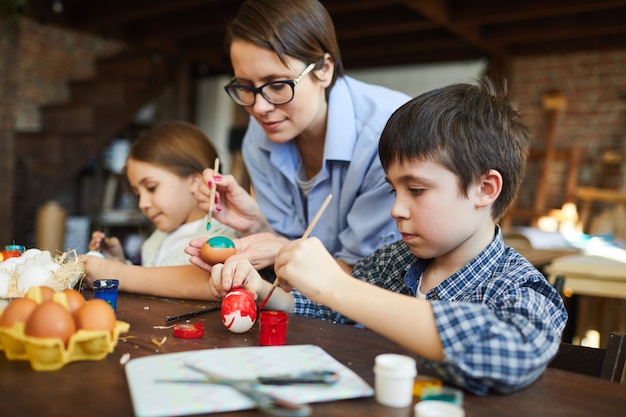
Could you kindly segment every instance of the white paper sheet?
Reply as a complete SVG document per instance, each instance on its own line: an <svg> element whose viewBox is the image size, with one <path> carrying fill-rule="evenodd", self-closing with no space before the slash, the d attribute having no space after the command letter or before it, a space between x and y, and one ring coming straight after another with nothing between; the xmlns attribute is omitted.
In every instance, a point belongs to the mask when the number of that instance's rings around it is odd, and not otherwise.
<svg viewBox="0 0 626 417"><path fill-rule="evenodd" d="M351 370L335 359L318 346L310 345L290 345L286 346L250 347L199 350L137 358L129 361L126 366L126 373L136 417L180 416L194 414L231 411L254 408L255 404L249 398L228 386L209 384L181 383L162 383L156 381L164 379L202 379L204 376L184 366L186 362L196 366L229 378L248 379L264 376L302 372L308 370L332 370L340 375L339 381L334 385L312 384L283 386L259 385L260 389L287 400L298 403L308 403L371 396L374 390Z"/></svg>

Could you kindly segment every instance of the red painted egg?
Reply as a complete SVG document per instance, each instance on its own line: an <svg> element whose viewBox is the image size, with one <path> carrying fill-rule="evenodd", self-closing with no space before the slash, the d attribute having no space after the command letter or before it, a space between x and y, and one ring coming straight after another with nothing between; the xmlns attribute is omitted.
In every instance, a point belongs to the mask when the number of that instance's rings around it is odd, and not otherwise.
<svg viewBox="0 0 626 417"><path fill-rule="evenodd" d="M252 327L256 320L257 312L257 306L252 293L242 288L236 288L229 292L222 301L221 308L221 315L224 325L231 331L235 333L245 333Z"/></svg>

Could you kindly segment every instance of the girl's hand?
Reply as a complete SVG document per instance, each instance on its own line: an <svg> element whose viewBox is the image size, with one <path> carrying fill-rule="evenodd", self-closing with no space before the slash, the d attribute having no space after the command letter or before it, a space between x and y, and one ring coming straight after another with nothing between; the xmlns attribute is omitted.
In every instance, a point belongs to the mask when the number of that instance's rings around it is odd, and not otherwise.
<svg viewBox="0 0 626 417"><path fill-rule="evenodd" d="M120 241L117 237L106 237L104 233L100 231L94 231L92 234L91 240L89 244L89 250L94 251L101 251L105 258L108 259L124 263L126 260L123 248Z"/></svg>
<svg viewBox="0 0 626 417"><path fill-rule="evenodd" d="M93 282L96 280L109 278L113 276L110 271L114 261L102 258L98 256L90 255L79 255L78 259L85 265L86 274L81 283L84 287L91 289L93 288Z"/></svg>
<svg viewBox="0 0 626 417"><path fill-rule="evenodd" d="M223 264L217 264L212 267L211 278L209 284L210 291L212 295L219 299L223 298L232 289L238 287L242 287L254 294L255 300L262 299L272 286L264 280L250 263L246 260L238 260L234 261L228 260Z"/></svg>
<svg viewBox="0 0 626 417"><path fill-rule="evenodd" d="M201 209L208 211L210 206L210 187L214 182L217 186L216 200L216 204L213 217L221 223L231 227L244 236L255 233L272 231L254 198L242 187L238 184L235 178L231 175L220 175L214 176L213 169L205 169L203 173L204 182L200 186L197 193L195 195Z"/></svg>

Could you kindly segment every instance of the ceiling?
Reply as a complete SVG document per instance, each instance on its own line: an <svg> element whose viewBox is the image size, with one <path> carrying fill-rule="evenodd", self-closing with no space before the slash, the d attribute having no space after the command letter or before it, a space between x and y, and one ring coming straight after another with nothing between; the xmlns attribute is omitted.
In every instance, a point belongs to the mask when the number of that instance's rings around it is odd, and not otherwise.
<svg viewBox="0 0 626 417"><path fill-rule="evenodd" d="M517 0L323 0L334 21L345 67L351 69L489 58L494 62L506 62L510 56L559 53L614 48L626 48L626 0ZM41 21L57 23L79 30L127 41L132 45L165 48L192 62L196 71L210 75L230 73L230 65L223 46L224 25L236 12L241 0L30 0L29 13Z"/></svg>

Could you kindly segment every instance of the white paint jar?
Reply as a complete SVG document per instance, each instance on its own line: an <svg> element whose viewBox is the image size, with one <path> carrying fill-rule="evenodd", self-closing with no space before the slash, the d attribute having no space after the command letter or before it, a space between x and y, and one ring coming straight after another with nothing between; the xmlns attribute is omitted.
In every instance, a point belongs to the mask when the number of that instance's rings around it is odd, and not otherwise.
<svg viewBox="0 0 626 417"><path fill-rule="evenodd" d="M375 399L381 404L386 406L399 408L408 406L412 404L413 396L413 385L414 379L417 373L415 359L408 356L397 354L381 354L376 356L374 369L375 377Z"/></svg>

